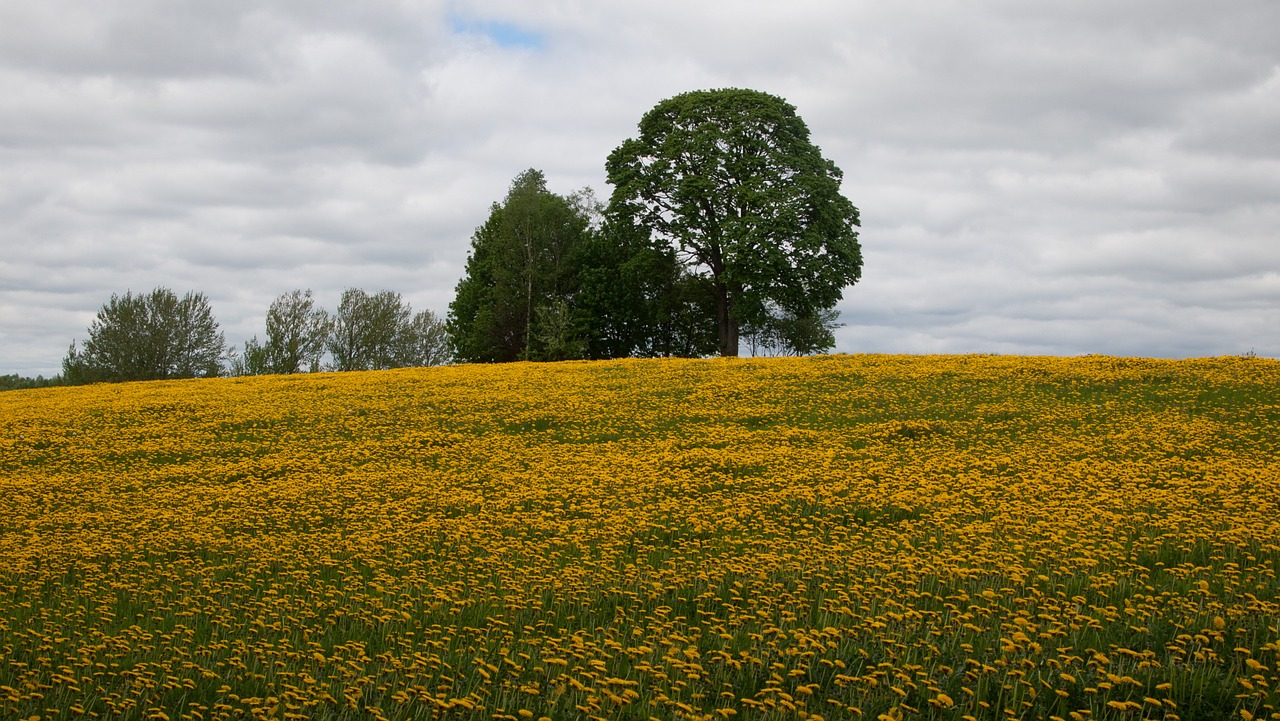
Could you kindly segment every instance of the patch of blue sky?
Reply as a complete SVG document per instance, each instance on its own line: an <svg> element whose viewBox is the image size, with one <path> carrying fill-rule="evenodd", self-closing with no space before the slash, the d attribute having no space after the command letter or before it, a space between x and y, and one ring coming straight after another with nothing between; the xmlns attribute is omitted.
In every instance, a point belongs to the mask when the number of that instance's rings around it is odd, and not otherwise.
<svg viewBox="0 0 1280 721"><path fill-rule="evenodd" d="M488 38L500 47L506 48L536 50L543 50L546 45L546 39L541 33L525 28L513 23L498 21L479 22L469 21L463 21L455 19L452 24L454 33L459 34L480 35Z"/></svg>

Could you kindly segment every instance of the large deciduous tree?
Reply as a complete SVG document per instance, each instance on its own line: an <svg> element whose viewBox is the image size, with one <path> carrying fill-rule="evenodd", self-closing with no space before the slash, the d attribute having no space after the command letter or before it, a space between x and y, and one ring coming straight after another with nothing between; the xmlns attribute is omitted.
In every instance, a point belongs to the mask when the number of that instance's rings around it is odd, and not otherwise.
<svg viewBox="0 0 1280 721"><path fill-rule="evenodd" d="M845 287L860 280L862 260L855 227L859 225L858 209L840 193L842 173L810 140L809 130L794 108L781 98L754 90L728 89L685 93L661 102L641 118L638 137L629 139L611 153L605 166L614 189L610 203L611 213L630 218L673 246L689 275L699 281L713 301L720 354L738 355L740 325L765 322L770 313L782 312L794 318L816 318L819 312L834 308Z"/></svg>
<svg viewBox="0 0 1280 721"><path fill-rule="evenodd" d="M201 293L189 292L181 298L168 288L158 288L147 294L114 294L102 307L88 329L88 338L78 350L74 341L63 363L64 377L70 383L132 381L217 376L220 372L226 344L212 313L208 298Z"/></svg>

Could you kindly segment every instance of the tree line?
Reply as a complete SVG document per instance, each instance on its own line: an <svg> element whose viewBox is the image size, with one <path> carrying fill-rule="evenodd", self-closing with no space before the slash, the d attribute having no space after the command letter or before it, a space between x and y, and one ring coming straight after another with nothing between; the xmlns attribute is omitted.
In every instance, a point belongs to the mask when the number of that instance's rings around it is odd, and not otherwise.
<svg viewBox="0 0 1280 721"><path fill-rule="evenodd" d="M312 290L292 290L277 297L267 310L265 339L260 341L256 335L246 342L242 352L227 346L205 295L192 290L180 298L169 288L157 288L149 293L112 295L87 330L88 339L78 348L74 340L63 362L62 382L69 384L310 372L322 370L374 370L445 363L450 359L445 324L428 309L415 314L398 293L386 291L370 294L361 289L346 289L334 315L316 305Z"/></svg>
<svg viewBox="0 0 1280 721"><path fill-rule="evenodd" d="M319 371L383 370L392 368L438 365L450 361L449 341L443 322L428 309L415 314L398 293L383 290L372 295L358 288L344 291L334 316L315 305L311 291L295 290L279 296L267 311L265 341L259 342L256 336L247 341L243 352L232 357L229 371L234 375L280 374ZM322 366L321 360L327 354L330 361Z"/></svg>
<svg viewBox="0 0 1280 721"><path fill-rule="evenodd" d="M549 192L544 174L535 168L520 173L471 238L465 269L444 319L424 310L415 314L396 292L347 289L333 315L315 305L310 289L283 293L268 308L264 341L252 337L240 352L227 348L205 295L192 291L181 297L163 287L146 294L113 295L98 313L81 347L72 342L59 381L72 383L387 368L461 362L543 361L648 356L737 356L744 344L752 354L810 354L832 349L842 289L860 280L862 261L857 231L859 211L838 191L843 173L810 142L808 128L786 100L758 91L730 89L686 93L661 102L641 118L638 136L622 143L606 159L607 180L614 189L606 204L587 189L564 196Z"/></svg>

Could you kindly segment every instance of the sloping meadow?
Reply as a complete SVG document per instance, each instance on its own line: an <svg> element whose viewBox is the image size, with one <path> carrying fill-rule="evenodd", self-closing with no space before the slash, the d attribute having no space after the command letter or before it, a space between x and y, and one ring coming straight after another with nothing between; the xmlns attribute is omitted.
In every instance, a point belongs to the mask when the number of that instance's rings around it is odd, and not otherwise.
<svg viewBox="0 0 1280 721"><path fill-rule="evenodd" d="M707 719L998 718L1279 718L1280 363L1261 359L1169 361L1107 358L834 356L799 359L663 360L482 366L43 389L0 394L0 718L238 719L243 718Z"/></svg>

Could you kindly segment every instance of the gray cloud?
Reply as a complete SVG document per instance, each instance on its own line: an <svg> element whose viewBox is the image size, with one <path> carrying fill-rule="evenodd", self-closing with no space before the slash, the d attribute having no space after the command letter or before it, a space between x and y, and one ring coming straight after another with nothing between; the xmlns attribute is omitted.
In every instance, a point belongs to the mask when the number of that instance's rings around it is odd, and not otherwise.
<svg viewBox="0 0 1280 721"><path fill-rule="evenodd" d="M1199 2L943 3L742 2L734 5L668 0L628 5L565 1L303 3L298 0L205 3L128 0L98 7L55 0L0 8L0 372L50 373L110 293L164 286L207 292L231 342L261 331L267 304L283 290L310 287L331 308L345 287L397 290L418 308L447 309L473 232L518 171L540 167L558 192L590 185L607 198L603 160L655 102L688 89L731 86L759 88L790 99L809 123L815 141L846 173L844 192L863 210L864 280L845 294L839 350L896 352L1109 353L1174 357L1255 351L1280 356L1280 171L1280 53L1272 38L1280 7L1264 0L1210 6Z"/></svg>

